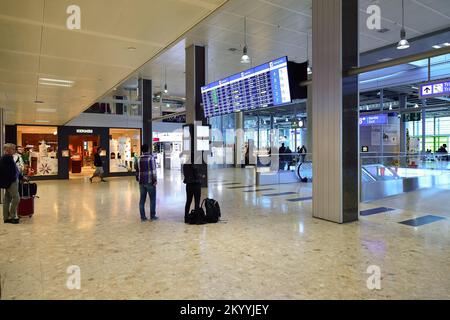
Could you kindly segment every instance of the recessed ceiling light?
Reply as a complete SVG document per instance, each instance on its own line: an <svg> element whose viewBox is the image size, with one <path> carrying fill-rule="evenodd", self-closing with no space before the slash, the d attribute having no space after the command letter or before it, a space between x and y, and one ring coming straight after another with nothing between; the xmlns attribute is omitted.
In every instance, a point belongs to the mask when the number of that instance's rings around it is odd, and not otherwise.
<svg viewBox="0 0 450 320"><path fill-rule="evenodd" d="M75 82L71 80L56 79L50 78L39 78L39 81L47 82L58 83L68 84L72 84Z"/></svg>
<svg viewBox="0 0 450 320"><path fill-rule="evenodd" d="M34 103L37 104L43 104L44 102L40 100L35 100Z"/></svg>
<svg viewBox="0 0 450 320"><path fill-rule="evenodd" d="M133 51L137 49L136 47L130 46L127 48L129 51Z"/></svg>
<svg viewBox="0 0 450 320"><path fill-rule="evenodd" d="M393 58L387 57L388 58L384 58L377 60L380 62L385 62L393 60Z"/></svg>
<svg viewBox="0 0 450 320"><path fill-rule="evenodd" d="M442 44L447 47L450 46L450 43L446 42L447 43Z"/></svg>
<svg viewBox="0 0 450 320"><path fill-rule="evenodd" d="M39 108L38 107L37 112L48 113L53 113L57 111L56 109L52 108Z"/></svg>
<svg viewBox="0 0 450 320"><path fill-rule="evenodd" d="M64 87L71 87L74 85L72 84L65 84L61 83L47 82L39 82L39 85L53 86Z"/></svg>
<svg viewBox="0 0 450 320"><path fill-rule="evenodd" d="M232 52L235 52L239 49L235 48L229 48L228 50Z"/></svg>
<svg viewBox="0 0 450 320"><path fill-rule="evenodd" d="M382 29L378 29L377 32L380 33L386 33L390 31L390 29L386 28L380 28Z"/></svg>
<svg viewBox="0 0 450 320"><path fill-rule="evenodd" d="M36 123L48 123L51 121L47 120L35 120Z"/></svg>
<svg viewBox="0 0 450 320"><path fill-rule="evenodd" d="M439 45L433 45L432 47L436 49L440 49L442 47Z"/></svg>

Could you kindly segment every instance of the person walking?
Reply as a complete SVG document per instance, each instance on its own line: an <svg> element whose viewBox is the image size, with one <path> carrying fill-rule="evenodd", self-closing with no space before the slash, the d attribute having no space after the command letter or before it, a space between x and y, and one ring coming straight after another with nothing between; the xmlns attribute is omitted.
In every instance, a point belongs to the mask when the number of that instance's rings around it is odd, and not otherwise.
<svg viewBox="0 0 450 320"><path fill-rule="evenodd" d="M94 165L96 168L94 173L92 177L89 178L91 183L93 182L93 178L98 177L100 177L101 181L102 182L106 182L106 180L104 180L104 175L103 162L100 155L102 150L102 148L98 146L97 151L94 156Z"/></svg>
<svg viewBox="0 0 450 320"><path fill-rule="evenodd" d="M197 166L193 164L184 164L183 167L184 182L186 185L186 193L185 216L185 223L187 223L193 198L194 200L194 207L196 211L200 208L201 192L201 175L199 171Z"/></svg>
<svg viewBox="0 0 450 320"><path fill-rule="evenodd" d="M156 161L154 156L149 150L149 146L145 143L141 148L142 154L135 162L136 178L139 183L140 193L140 199L139 206L141 221L144 222L148 220L145 213L145 206L147 195L148 193L150 200L150 220L154 221L160 219L156 215L156 194L157 176L157 172Z"/></svg>
<svg viewBox="0 0 450 320"><path fill-rule="evenodd" d="M3 208L4 223L18 224L19 220L17 214L17 208L20 201L19 188L19 181L23 180L27 181L28 179L23 176L15 162L13 156L16 151L16 145L8 143L4 145L4 154L0 160L0 188L5 189L5 194Z"/></svg>

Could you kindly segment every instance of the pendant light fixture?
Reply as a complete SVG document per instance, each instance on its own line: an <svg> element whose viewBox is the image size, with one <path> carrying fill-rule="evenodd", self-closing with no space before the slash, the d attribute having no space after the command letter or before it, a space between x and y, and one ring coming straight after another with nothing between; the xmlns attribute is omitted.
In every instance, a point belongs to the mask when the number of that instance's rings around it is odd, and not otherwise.
<svg viewBox="0 0 450 320"><path fill-rule="evenodd" d="M251 62L251 60L248 54L247 41L247 24L246 17L244 17L244 43L243 54L241 58L241 63L244 64L250 64Z"/></svg>
<svg viewBox="0 0 450 320"><path fill-rule="evenodd" d="M166 94L168 93L167 82L167 74L166 65L165 67L165 78L164 93Z"/></svg>
<svg viewBox="0 0 450 320"><path fill-rule="evenodd" d="M406 38L406 34L404 17L405 13L404 4L404 0L402 0L402 27L400 35L401 39L398 44L397 47L398 50L402 50L407 49L411 46Z"/></svg>

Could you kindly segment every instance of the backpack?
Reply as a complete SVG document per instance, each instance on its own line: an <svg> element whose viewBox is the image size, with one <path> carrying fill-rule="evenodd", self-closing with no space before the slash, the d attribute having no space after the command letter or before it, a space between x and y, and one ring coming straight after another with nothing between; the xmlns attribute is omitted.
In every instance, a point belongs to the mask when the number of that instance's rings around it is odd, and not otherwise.
<svg viewBox="0 0 450 320"><path fill-rule="evenodd" d="M193 225L200 225L205 224L207 223L206 218L205 212L204 212L203 208L200 207L200 208L192 210L189 215L185 218L185 223Z"/></svg>
<svg viewBox="0 0 450 320"><path fill-rule="evenodd" d="M203 201L201 206L202 208L204 203L206 214L206 221L209 223L216 223L220 220L221 214L220 206L218 202L216 200L207 198L203 200Z"/></svg>

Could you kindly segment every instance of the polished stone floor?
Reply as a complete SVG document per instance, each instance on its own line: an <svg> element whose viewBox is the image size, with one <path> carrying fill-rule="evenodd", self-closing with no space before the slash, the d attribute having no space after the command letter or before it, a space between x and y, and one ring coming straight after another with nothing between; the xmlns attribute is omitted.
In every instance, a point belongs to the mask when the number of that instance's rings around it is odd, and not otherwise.
<svg viewBox="0 0 450 320"><path fill-rule="evenodd" d="M450 186L414 192L371 203L361 204L361 210L386 207L394 210L365 216L355 223L341 225L311 218L311 184L295 184L254 188L252 169L222 169L210 171L209 195L220 202L223 214L223 223L189 227L183 223L184 191L178 172L167 173L159 179L157 209L160 221L141 223L137 209L138 191L134 178L110 178L107 183L90 183L85 179L40 182L35 216L19 225L0 225L0 267L1 299L427 299L450 298ZM369 290L367 286L367 268L372 265L379 266L381 273L381 290ZM79 265L81 276L81 290L69 290L66 284L69 278L67 267ZM409 226L398 222L433 214L446 219L418 226Z"/></svg>

